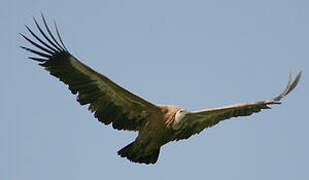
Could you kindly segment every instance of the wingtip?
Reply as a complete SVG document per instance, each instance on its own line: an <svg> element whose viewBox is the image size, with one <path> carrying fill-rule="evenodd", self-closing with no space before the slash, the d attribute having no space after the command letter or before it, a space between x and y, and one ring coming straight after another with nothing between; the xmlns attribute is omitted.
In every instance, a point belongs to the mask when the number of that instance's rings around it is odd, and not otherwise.
<svg viewBox="0 0 309 180"><path fill-rule="evenodd" d="M300 71L299 71L295 79L295 80L301 77L301 76L303 72L302 70Z"/></svg>
<svg viewBox="0 0 309 180"><path fill-rule="evenodd" d="M24 46L18 46L21 48L27 50L28 48Z"/></svg>
<svg viewBox="0 0 309 180"><path fill-rule="evenodd" d="M274 101L279 101L293 90L297 85L301 77L302 73L302 71L300 71L297 75L295 79L294 80L295 81L291 81L293 80L292 75L292 72L290 72L289 76L289 80L285 90L284 89L283 93L281 93L278 97L274 98Z"/></svg>
<svg viewBox="0 0 309 180"><path fill-rule="evenodd" d="M297 85L301 77L302 73L302 71L300 71L297 75L290 87L289 92L288 90L287 94L293 90Z"/></svg>
<svg viewBox="0 0 309 180"><path fill-rule="evenodd" d="M62 48L66 51L68 51L62 40L60 33L58 29L58 27L55 20L54 21L54 25L56 30L57 36L58 34L58 40L59 38L61 45L62 43Z"/></svg>
<svg viewBox="0 0 309 180"><path fill-rule="evenodd" d="M41 11L40 15L41 13L41 17L44 21L45 19L45 17L42 11Z"/></svg>

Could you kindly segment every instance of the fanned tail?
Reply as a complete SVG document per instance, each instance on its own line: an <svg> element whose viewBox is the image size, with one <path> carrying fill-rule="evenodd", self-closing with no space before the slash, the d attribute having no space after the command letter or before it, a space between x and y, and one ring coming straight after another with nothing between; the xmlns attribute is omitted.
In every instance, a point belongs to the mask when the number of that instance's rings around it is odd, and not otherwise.
<svg viewBox="0 0 309 180"><path fill-rule="evenodd" d="M146 152L146 146L140 145L134 141L120 150L118 151L118 155L122 156L120 157L125 157L130 160L130 161L139 163L152 164L156 163L160 152L160 148L154 149L149 152Z"/></svg>

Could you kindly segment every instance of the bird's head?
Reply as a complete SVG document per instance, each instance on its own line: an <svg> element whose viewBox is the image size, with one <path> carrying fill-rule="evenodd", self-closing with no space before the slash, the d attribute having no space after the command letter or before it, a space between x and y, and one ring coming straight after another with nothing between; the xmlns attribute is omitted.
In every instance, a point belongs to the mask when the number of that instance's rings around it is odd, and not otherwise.
<svg viewBox="0 0 309 180"><path fill-rule="evenodd" d="M185 116L189 113L189 111L184 109L179 109L176 113L174 119L173 126L172 124L173 129L177 130L178 129L182 126L183 122L182 120L183 120Z"/></svg>

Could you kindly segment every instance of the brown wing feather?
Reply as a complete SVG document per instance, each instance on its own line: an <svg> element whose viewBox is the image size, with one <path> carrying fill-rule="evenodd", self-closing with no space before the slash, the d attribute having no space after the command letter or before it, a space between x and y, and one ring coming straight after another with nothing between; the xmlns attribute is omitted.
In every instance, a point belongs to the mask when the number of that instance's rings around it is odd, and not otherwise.
<svg viewBox="0 0 309 180"><path fill-rule="evenodd" d="M277 97L273 99L257 102L251 103L247 103L239 104L217 108L206 109L189 113L185 116L183 120L184 124L182 128L176 133L175 140L185 139L195 134L200 133L204 129L215 125L224 120L229 119L233 117L244 116L248 116L254 113L259 112L263 109L271 109L268 105L275 104L280 104L280 100L295 88L300 78L302 73L300 72L292 83L292 74L290 73L289 81L287 86L285 90Z"/></svg>
<svg viewBox="0 0 309 180"><path fill-rule="evenodd" d="M44 67L52 75L56 77L69 86L69 90L74 94L78 94L77 101L82 105L89 104L89 110L92 111L97 119L105 124L112 124L115 129L138 130L145 123L146 119L150 117L152 113L160 113L158 107L147 101L135 95L121 87L103 75L96 72L79 61L68 52L63 43L58 30L56 26L57 33L60 44L53 35L48 27L45 19L42 14L44 24L49 36L42 30L35 19L34 20L38 29L47 42L45 42L41 39L26 26L29 31L32 35L40 44L33 41L22 34L21 35L29 42L42 51L35 50L25 47L20 47L22 48L39 56L40 57L29 57L30 59L41 62L39 65Z"/></svg>

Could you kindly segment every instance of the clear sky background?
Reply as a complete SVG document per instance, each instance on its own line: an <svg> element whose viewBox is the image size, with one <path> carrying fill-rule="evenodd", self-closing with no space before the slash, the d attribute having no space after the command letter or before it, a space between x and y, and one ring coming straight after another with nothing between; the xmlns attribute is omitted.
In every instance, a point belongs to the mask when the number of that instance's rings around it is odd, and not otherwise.
<svg viewBox="0 0 309 180"><path fill-rule="evenodd" d="M141 0L65 1L60 0L3 0L0 7L0 45L1 49L0 74L1 87L0 94L0 180L70 179L79 180L90 179L94 180L109 179L213 179L250 180L273 179L288 180L292 179L303 180L309 179L308 108L308 82L306 77L309 72L309 1L303 0L209 0L174 1L160 0L153 1ZM283 100L283 104L272 109L247 117L235 118L223 122L187 140L170 143L162 147L158 162L154 165L144 165L132 163L116 154L118 150L134 140L136 133L115 130L98 122L85 107L80 106L64 85L27 58L31 54L19 48L20 44L30 46L18 33L29 34L23 25L35 28L32 17L36 17L41 23L40 12L43 12L51 25L56 20L65 43L73 55L96 70L106 75L122 86L154 103L163 104L175 104L191 110L261 100L277 96L285 87L290 71L297 72L303 69L303 76L297 88Z"/></svg>

